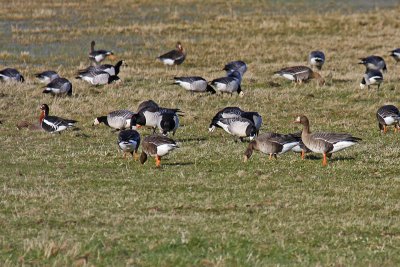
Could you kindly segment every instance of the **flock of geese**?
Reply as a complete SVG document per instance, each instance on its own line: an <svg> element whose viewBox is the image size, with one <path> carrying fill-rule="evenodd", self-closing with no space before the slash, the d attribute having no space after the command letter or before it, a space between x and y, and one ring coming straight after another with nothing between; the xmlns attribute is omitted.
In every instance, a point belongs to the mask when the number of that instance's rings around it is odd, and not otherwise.
<svg viewBox="0 0 400 267"><path fill-rule="evenodd" d="M258 112L252 111L244 111L237 107L224 107L213 117L209 126L209 131L213 132L219 127L235 137L235 143L238 139L243 142L245 137L251 139L244 153L244 161L248 160L256 150L269 155L270 159L289 151L299 152L304 160L306 153L312 152L323 154L322 164L327 166L327 159L334 153L354 145L362 139L346 133L316 132L311 132L309 119L304 115L296 118L295 123L301 124L303 128L301 132L287 134L271 133L259 133L262 122L262 118ZM127 110L117 110L94 119L93 125L104 124L118 131L118 146L125 156L130 153L135 160L139 159L142 164L146 162L148 156L154 157L157 167L161 166L161 158L179 146L168 136L171 132L174 136L179 126L179 118L182 114L181 109L160 107L157 103L150 99L141 103L135 112ZM214 94L218 92L231 94L236 93L241 97L245 94L241 88L242 77L247 70L247 64L242 61L233 61L225 65L226 75L209 82L202 77L194 76L174 77L174 83L193 93L198 92ZM93 85L104 85L119 81L118 75L122 66L126 66L125 61L121 60L114 65L107 64L99 65L106 58L114 59L114 52L107 50L95 50L95 42L92 40L89 58L94 64L84 69L78 70L76 78L87 82ZM281 69L273 73L299 84L314 79L318 85L322 85L326 82L316 70L321 70L325 62L325 54L320 51L312 51L309 55L308 61L311 68L306 66L294 66ZM74 126L78 121L49 115L49 108L48 104L41 104L40 111L39 124L35 126L25 122L16 126L54 133L59 133ZM378 89L383 80L383 72L387 72L385 60L377 55L361 58L359 63L365 65L366 70L360 83L361 88L377 85ZM34 76L43 83L47 83L42 92L57 96L72 95L73 85L68 79L61 77L54 71L48 70ZM380 131L386 134L388 126L394 126L395 131L400 129L400 113L398 108L392 105L386 105L379 108L376 114ZM175 49L156 58L166 65L180 65L185 61L186 52L181 43L177 42ZM7 68L0 71L0 80L6 82L25 82L24 77L17 69ZM152 128L154 133L142 139L137 129L144 126ZM396 61L400 61L400 48L391 51L391 55ZM139 157L138 151L140 144L142 152ZM156 128L161 133L155 134Z"/></svg>

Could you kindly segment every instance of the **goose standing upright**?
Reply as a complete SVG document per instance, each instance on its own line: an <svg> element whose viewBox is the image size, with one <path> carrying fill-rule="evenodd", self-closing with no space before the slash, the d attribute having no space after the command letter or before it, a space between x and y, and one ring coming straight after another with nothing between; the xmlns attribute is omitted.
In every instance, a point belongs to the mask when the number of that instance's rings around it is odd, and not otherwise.
<svg viewBox="0 0 400 267"><path fill-rule="evenodd" d="M311 133L310 128L309 119L303 115L299 117L293 122L302 124L303 128L301 137L303 142L312 152L319 153L323 153L323 166L327 166L327 157L330 157L333 153L354 145L363 139L361 139L353 136L349 134L341 133L331 133L323 132Z"/></svg>
<svg viewBox="0 0 400 267"><path fill-rule="evenodd" d="M396 48L398 49L395 49L391 51L390 52L390 57L391 55L396 62L396 65L400 60L400 48Z"/></svg>
<svg viewBox="0 0 400 267"><path fill-rule="evenodd" d="M159 60L166 65L179 65L183 63L186 57L186 52L181 43L181 42L178 41L176 45L176 49L174 50L172 50L164 54L157 57L158 61Z"/></svg>
<svg viewBox="0 0 400 267"><path fill-rule="evenodd" d="M395 125L394 126L394 132L399 131L400 127L400 112L398 108L396 106L392 105L384 105L378 109L376 115L378 122L379 129L384 133L388 132L387 131L387 126Z"/></svg>
<svg viewBox="0 0 400 267"><path fill-rule="evenodd" d="M318 68L316 69L321 70L323 65L324 65L325 61L325 54L321 51L317 51L319 50L310 52L308 59L310 66L313 67Z"/></svg>
<svg viewBox="0 0 400 267"><path fill-rule="evenodd" d="M91 50L89 54L89 59L95 62L95 63L99 63L105 59L107 57L113 58L113 54L114 55L112 51L104 50L95 50L95 42L94 39L91 43Z"/></svg>

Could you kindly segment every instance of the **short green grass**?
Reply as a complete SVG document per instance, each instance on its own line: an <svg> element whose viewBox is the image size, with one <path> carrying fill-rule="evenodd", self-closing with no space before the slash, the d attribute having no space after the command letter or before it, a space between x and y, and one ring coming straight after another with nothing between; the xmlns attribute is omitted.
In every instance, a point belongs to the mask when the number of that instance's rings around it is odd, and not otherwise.
<svg viewBox="0 0 400 267"><path fill-rule="evenodd" d="M399 207L400 185L398 159L400 150L398 143L400 136L391 132L383 136L378 130L375 113L382 104L400 102L398 73L400 69L387 54L400 44L398 7L387 9L372 9L368 6L349 7L343 2L334 5L304 1L300 3L219 1L212 4L188 1L145 1L109 0L98 6L97 1L10 1L0 9L0 67L16 67L24 74L27 82L23 84L0 84L0 147L0 196L0 261L2 266L26 265L41 266L287 266L398 266L400 239ZM247 143L234 143L233 138L221 130L208 134L208 126L213 115L224 106L239 106L244 109L258 111L265 121L261 131L296 132L301 128L292 122L297 114L307 114L314 130L348 132L364 139L360 144L335 155L326 168L321 167L321 155L310 155L303 162L297 154L287 153L272 161L257 152L245 165L241 160ZM92 120L113 110L127 108L135 111L139 102L152 98L162 106L182 109L186 113L175 137L181 147L163 159L163 168L157 169L152 158L143 166L131 159L124 160L116 145L117 135L104 126L92 127ZM199 75L211 80L225 74L221 70L226 62L238 59L245 60L250 67L243 80L244 97L190 95L181 88L170 85L174 75ZM87 55L91 39L97 40L97 48L113 49L119 59L126 59L128 66L121 71L122 84L94 88L74 79L75 70L88 65ZM326 86L318 87L313 82L299 86L272 76L273 71L291 65L306 64L308 52L314 49L324 50L328 60L321 73L327 80ZM41 102L49 104L51 114L79 120L80 131L69 131L59 135L16 129L15 124L22 120L37 121ZM365 68L357 64L359 57L380 54L386 59L389 69L381 90L360 90L358 85ZM55 98L42 94L41 85L34 80L33 73L53 68L73 82L74 96L70 98ZM177 68L166 68L155 60L156 56L173 48L179 39L188 51L187 61ZM151 133L144 128L142 136Z"/></svg>

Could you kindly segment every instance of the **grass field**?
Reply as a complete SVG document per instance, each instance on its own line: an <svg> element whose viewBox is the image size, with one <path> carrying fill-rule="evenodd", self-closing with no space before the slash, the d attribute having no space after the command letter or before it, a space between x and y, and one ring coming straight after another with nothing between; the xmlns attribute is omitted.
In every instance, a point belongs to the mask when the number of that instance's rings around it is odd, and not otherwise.
<svg viewBox="0 0 400 267"><path fill-rule="evenodd" d="M0 4L0 68L16 67L26 78L25 84L0 84L0 188L0 261L2 266L26 265L39 266L351 266L400 266L400 176L398 135L391 132L383 136L378 130L375 112L383 104L400 104L399 67L387 52L399 46L400 8L386 1L380 9L360 2L353 5L311 2L222 1L202 3L187 1L104 1L100 7L96 1L18 1ZM348 132L363 139L360 144L335 155L327 167L321 167L321 155L310 155L303 162L298 154L288 153L273 161L257 152L245 165L242 159L247 143L233 143L233 138L221 130L208 134L208 126L213 115L224 106L238 106L246 110L258 111L265 121L260 131L293 132L302 129L292 122L297 114L305 114L310 118L312 130ZM163 168L157 169L152 158L143 166L132 160L124 160L116 145L117 135L105 126L92 127L93 118L117 109L136 109L140 101L152 99L164 107L179 108L186 113L175 137L181 147L163 159ZM226 62L239 59L246 61L249 67L242 84L245 97L191 95L179 87L170 85L174 76L199 75L210 80L225 75L221 70ZM97 41L97 48L113 49L118 59L125 59L128 65L119 73L123 83L95 88L74 79L76 70L89 65L87 57L92 39ZM273 72L283 67L306 63L308 52L317 49L323 50L328 58L322 73L328 83L320 88L313 82L299 86L272 76ZM80 131L69 131L59 135L16 129L15 124L20 120L38 121L40 103L48 103L51 114L79 120ZM359 84L364 71L357 58L373 54L384 56L388 66L382 89L359 90ZM41 86L32 74L53 68L73 82L74 94L69 98L55 98L42 94ZM155 57L172 49L179 39L189 54L183 65L166 69ZM151 131L144 129L140 134L147 135Z"/></svg>

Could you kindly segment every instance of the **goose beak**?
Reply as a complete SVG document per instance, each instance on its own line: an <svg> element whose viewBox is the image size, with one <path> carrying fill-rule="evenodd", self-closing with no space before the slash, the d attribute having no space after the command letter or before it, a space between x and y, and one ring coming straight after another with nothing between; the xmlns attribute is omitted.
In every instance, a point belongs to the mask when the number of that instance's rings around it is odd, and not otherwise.
<svg viewBox="0 0 400 267"><path fill-rule="evenodd" d="M300 117L297 117L296 120L293 121L293 123L300 123Z"/></svg>
<svg viewBox="0 0 400 267"><path fill-rule="evenodd" d="M142 127L141 125L137 124L136 125L137 130L138 129Z"/></svg>

